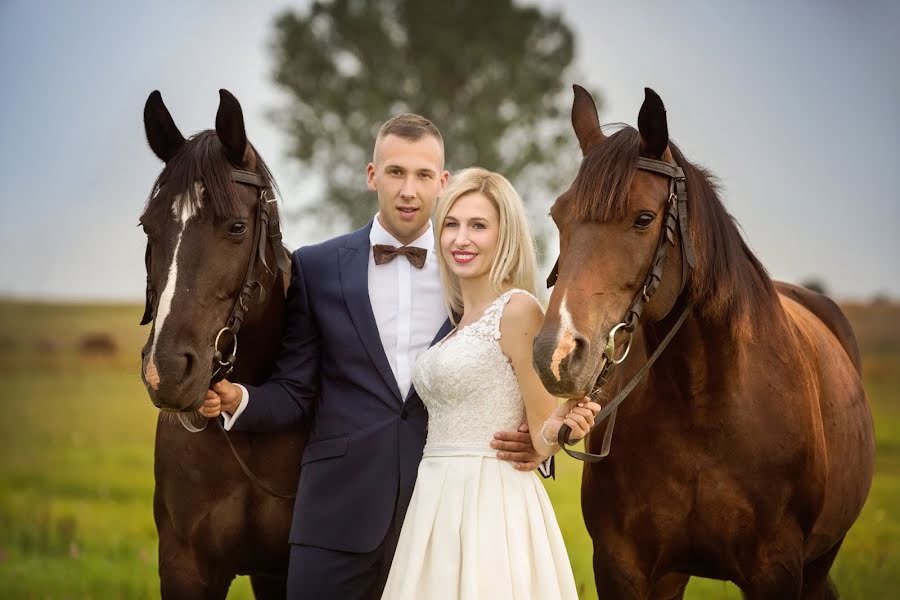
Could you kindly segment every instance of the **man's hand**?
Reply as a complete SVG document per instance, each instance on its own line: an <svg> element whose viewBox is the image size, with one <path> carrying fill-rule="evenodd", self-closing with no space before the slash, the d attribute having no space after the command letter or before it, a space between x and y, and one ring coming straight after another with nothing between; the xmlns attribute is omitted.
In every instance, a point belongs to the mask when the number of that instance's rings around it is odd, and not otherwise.
<svg viewBox="0 0 900 600"><path fill-rule="evenodd" d="M201 414L209 418L217 418L221 412L227 412L232 415L237 409L240 404L242 397L242 392L239 387L224 379L213 385L212 389L208 390L204 403L199 410Z"/></svg>
<svg viewBox="0 0 900 600"><path fill-rule="evenodd" d="M206 398L202 406L197 410L200 414L208 418L217 418L221 412L221 397L211 389L206 391Z"/></svg>
<svg viewBox="0 0 900 600"><path fill-rule="evenodd" d="M491 442L491 447L498 450L497 455L499 459L512 462L514 468L521 471L533 471L547 458L542 456L534 449L527 424L523 423L516 432L501 432L495 433L494 438Z"/></svg>

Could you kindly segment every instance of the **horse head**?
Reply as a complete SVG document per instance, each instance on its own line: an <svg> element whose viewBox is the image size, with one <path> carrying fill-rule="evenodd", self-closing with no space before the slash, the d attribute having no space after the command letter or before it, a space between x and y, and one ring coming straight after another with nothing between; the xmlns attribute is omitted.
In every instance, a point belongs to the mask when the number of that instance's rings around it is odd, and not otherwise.
<svg viewBox="0 0 900 600"><path fill-rule="evenodd" d="M593 97L577 85L572 110L572 123L583 153L580 169L570 188L555 200L550 213L559 231L560 251L555 284L542 327L534 343L534 365L548 391L560 397L586 396L598 378L611 340L617 340L620 349L608 357L618 360L639 319L643 321L658 321L671 311L683 287L682 252L659 250L661 246L680 246L681 240L676 209L672 207L674 194L674 179L663 173L676 170L669 142L665 108L659 96L647 87L638 118L638 131L628 126L607 137L601 129ZM649 171L640 164L659 169Z"/></svg>
<svg viewBox="0 0 900 600"><path fill-rule="evenodd" d="M151 149L165 164L154 185L140 222L146 234L147 300L142 324L153 323L142 353L142 378L153 404L163 410L189 412L201 406L212 377L224 367L233 367L237 332L243 321L249 323L261 313L255 306L265 300L268 291L280 283L279 269L286 270L289 263L283 247L269 170L246 137L240 104L227 90L220 90L220 101L214 130L206 130L186 139L176 125L157 90L150 94L144 108L145 132Z"/></svg>

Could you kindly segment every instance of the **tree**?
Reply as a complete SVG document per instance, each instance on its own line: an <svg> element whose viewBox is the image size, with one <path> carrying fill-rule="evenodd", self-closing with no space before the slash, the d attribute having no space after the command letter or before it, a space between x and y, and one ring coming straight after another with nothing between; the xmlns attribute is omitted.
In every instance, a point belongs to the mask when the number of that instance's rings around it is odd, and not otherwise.
<svg viewBox="0 0 900 600"><path fill-rule="evenodd" d="M828 288L823 279L817 278L808 278L800 283L801 286L816 293L824 295L828 295Z"/></svg>
<svg viewBox="0 0 900 600"><path fill-rule="evenodd" d="M274 22L275 81L288 92L289 104L274 113L275 120L291 138L290 152L306 173L323 178L326 192L312 206L320 217L348 219L352 226L360 226L375 213L375 198L363 185L363 168L369 160L379 125L400 112L416 112L433 120L445 138L447 165L451 170L475 164L505 174L529 203L540 204L544 214L565 180L573 178L579 155L569 128L568 107L571 100L565 74L575 52L573 34L559 16L506 0L452 0L444 2L423 2L419 0L338 0L313 3L305 15L287 10Z"/></svg>

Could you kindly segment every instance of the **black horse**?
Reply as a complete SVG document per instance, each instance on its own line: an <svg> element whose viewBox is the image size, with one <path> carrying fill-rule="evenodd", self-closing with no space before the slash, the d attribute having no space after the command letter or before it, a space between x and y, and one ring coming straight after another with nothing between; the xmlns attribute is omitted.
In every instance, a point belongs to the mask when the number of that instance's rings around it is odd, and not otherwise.
<svg viewBox="0 0 900 600"><path fill-rule="evenodd" d="M153 152L165 162L140 221L147 235L147 305L143 321L153 324L142 354L142 377L153 404L161 409L156 434L154 515L159 537L159 571L163 598L225 598L232 579L239 574L249 574L256 597L285 598L292 502L307 432L295 431L261 435L230 433L227 437L217 421L208 422L197 413L212 379L233 367L233 379L258 384L268 377L279 349L283 323L288 257L282 245L270 171L246 137L240 104L228 91L221 90L215 130L205 130L185 140L156 90L147 98L144 113L146 135ZM239 360L235 361L239 331Z"/></svg>

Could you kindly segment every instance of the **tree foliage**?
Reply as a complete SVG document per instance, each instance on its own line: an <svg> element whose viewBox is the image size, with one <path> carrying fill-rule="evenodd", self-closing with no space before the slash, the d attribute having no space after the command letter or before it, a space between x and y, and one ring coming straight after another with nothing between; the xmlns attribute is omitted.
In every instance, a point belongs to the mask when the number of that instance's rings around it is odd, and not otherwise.
<svg viewBox="0 0 900 600"><path fill-rule="evenodd" d="M800 283L801 286L819 294L825 295L829 294L827 286L823 279L817 278L808 278Z"/></svg>
<svg viewBox="0 0 900 600"><path fill-rule="evenodd" d="M274 115L290 140L290 151L306 173L324 180L324 195L312 206L321 216L346 218L354 227L363 224L376 212L375 196L365 189L363 170L371 155L376 132L385 120L402 112L415 112L432 119L444 135L448 169L477 165L505 174L525 198L547 206L577 165L577 146L569 130L568 109L570 96L565 76L574 54L574 34L559 16L506 0L451 0L439 3L414 0L338 0L313 3L306 13L287 11L276 19L274 40L275 80L288 94L289 102Z"/></svg>

